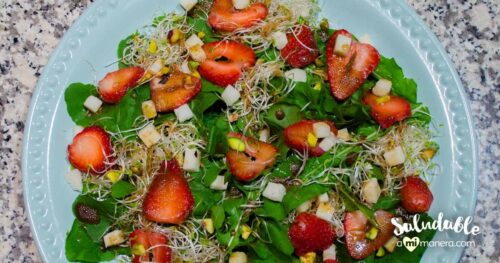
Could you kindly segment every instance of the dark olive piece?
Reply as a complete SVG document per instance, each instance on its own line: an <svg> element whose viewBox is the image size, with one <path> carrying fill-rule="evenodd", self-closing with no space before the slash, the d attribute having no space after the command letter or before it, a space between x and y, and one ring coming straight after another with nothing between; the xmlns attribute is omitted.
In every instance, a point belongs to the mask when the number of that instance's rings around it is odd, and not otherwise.
<svg viewBox="0 0 500 263"><path fill-rule="evenodd" d="M100 217L97 210L87 205L82 203L78 203L75 208L76 216L78 220L84 223L91 224L98 224L100 221Z"/></svg>
<svg viewBox="0 0 500 263"><path fill-rule="evenodd" d="M275 117L279 120L281 120L285 118L285 114L283 110L282 109L278 109L275 113Z"/></svg>

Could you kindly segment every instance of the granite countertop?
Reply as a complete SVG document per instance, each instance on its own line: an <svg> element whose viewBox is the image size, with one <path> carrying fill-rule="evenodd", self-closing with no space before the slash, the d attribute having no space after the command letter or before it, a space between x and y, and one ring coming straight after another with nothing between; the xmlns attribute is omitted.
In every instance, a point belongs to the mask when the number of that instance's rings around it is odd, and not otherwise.
<svg viewBox="0 0 500 263"><path fill-rule="evenodd" d="M29 102L38 78L51 53L66 30L85 8L91 4L92 0L45 1L13 0L0 0L0 207L0 262L41 262L31 234L23 201L21 166L22 138ZM480 165L478 197L474 224L480 226L482 232L473 238L477 246L466 248L461 262L500 262L500 228L499 224L500 158L500 111L500 48L499 31L500 19L499 0L457 0L453 1L437 0L407 0L421 16L441 41L455 65L462 80L471 105L480 145Z"/></svg>

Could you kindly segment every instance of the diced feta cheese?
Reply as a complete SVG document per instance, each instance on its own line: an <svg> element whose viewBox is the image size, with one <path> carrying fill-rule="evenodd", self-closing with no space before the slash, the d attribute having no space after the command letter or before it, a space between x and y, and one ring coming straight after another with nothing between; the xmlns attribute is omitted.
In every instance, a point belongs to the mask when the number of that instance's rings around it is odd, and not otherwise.
<svg viewBox="0 0 500 263"><path fill-rule="evenodd" d="M339 130L338 129L337 135L336 135L338 139L340 139L344 141L348 141L351 140L351 137L348 130L346 129L348 128L344 128Z"/></svg>
<svg viewBox="0 0 500 263"><path fill-rule="evenodd" d="M151 100L147 100L149 101L144 101L141 106L143 114L144 115L146 119L152 119L156 117L157 116L157 112L153 101Z"/></svg>
<svg viewBox="0 0 500 263"><path fill-rule="evenodd" d="M312 202L309 200L307 200L296 208L297 212L299 213L308 211L311 207L312 206Z"/></svg>
<svg viewBox="0 0 500 263"><path fill-rule="evenodd" d="M211 218L207 218L202 220L202 226L207 232L211 234L214 233L214 229L213 220Z"/></svg>
<svg viewBox="0 0 500 263"><path fill-rule="evenodd" d="M325 250L324 250L322 254L323 256L323 262L329 260L336 260L336 247L333 243L332 245Z"/></svg>
<svg viewBox="0 0 500 263"><path fill-rule="evenodd" d="M405 155L403 150L399 145L391 150L388 151L383 154L386 163L390 166L394 166L396 165L403 164L405 160Z"/></svg>
<svg viewBox="0 0 500 263"><path fill-rule="evenodd" d="M358 39L360 43L369 44L371 45L372 43L371 37L367 34L362 35L359 39Z"/></svg>
<svg viewBox="0 0 500 263"><path fill-rule="evenodd" d="M155 75L161 71L163 67L163 65L162 61L158 59L148 68L148 72L154 75Z"/></svg>
<svg viewBox="0 0 500 263"><path fill-rule="evenodd" d="M75 169L71 170L65 174L65 178L68 183L72 189L76 191L81 192L83 188L82 179L82 174L78 169Z"/></svg>
<svg viewBox="0 0 500 263"><path fill-rule="evenodd" d="M206 60L206 54L203 48L199 45L196 45L190 48L189 49L190 56L196 61L198 62L202 62Z"/></svg>
<svg viewBox="0 0 500 263"><path fill-rule="evenodd" d="M328 193L324 193L320 195L317 198L317 202L320 203L325 203L329 201L329 197Z"/></svg>
<svg viewBox="0 0 500 263"><path fill-rule="evenodd" d="M228 263L248 263L248 259L247 255L243 252L234 252L230 255Z"/></svg>
<svg viewBox="0 0 500 263"><path fill-rule="evenodd" d="M323 122L317 122L313 124L313 129L314 133L317 138L325 138L329 136L330 134L330 127L327 123Z"/></svg>
<svg viewBox="0 0 500 263"><path fill-rule="evenodd" d="M180 0L180 4L186 11L186 12L191 10L197 3L199 1L195 0Z"/></svg>
<svg viewBox="0 0 500 263"><path fill-rule="evenodd" d="M336 39L334 49L334 53L341 56L346 56L348 53L351 45L352 39L353 38L340 34L339 34Z"/></svg>
<svg viewBox="0 0 500 263"><path fill-rule="evenodd" d="M100 99L92 95L90 95L84 102L84 107L85 107L92 112L95 113L99 110L103 103Z"/></svg>
<svg viewBox="0 0 500 263"><path fill-rule="evenodd" d="M307 75L305 71L306 70L296 68L287 71L284 73L285 77L293 81L300 82L307 82Z"/></svg>
<svg viewBox="0 0 500 263"><path fill-rule="evenodd" d="M179 107L173 110L179 122L181 122L181 123L190 119L194 117L194 115L189 106L187 105L189 104L184 104Z"/></svg>
<svg viewBox="0 0 500 263"><path fill-rule="evenodd" d="M161 138L161 134L157 131L152 123L150 123L138 132L139 137L148 148L157 143Z"/></svg>
<svg viewBox="0 0 500 263"><path fill-rule="evenodd" d="M275 47L280 50L284 48L288 43L287 37L286 33L279 31L272 33L271 37L272 39L272 41Z"/></svg>
<svg viewBox="0 0 500 263"><path fill-rule="evenodd" d="M240 9L244 9L248 7L250 3L250 0L232 0L232 1L234 8L240 10Z"/></svg>
<svg viewBox="0 0 500 263"><path fill-rule="evenodd" d="M252 230L247 224L243 224L245 225L242 225L242 232L241 236L244 240L248 239L248 238L252 232Z"/></svg>
<svg viewBox="0 0 500 263"><path fill-rule="evenodd" d="M107 233L103 238L105 247L107 248L113 246L118 245L124 242L125 240L125 238L123 232L120 230L114 230L114 231Z"/></svg>
<svg viewBox="0 0 500 263"><path fill-rule="evenodd" d="M192 34L188 39L187 38L185 42L185 46L188 50L189 49L195 46L200 46L200 47L204 45L204 43L196 34Z"/></svg>
<svg viewBox="0 0 500 263"><path fill-rule="evenodd" d="M281 202L286 193L286 189L284 185L282 184L277 183L269 182L263 192L262 195L267 198L273 201L280 202Z"/></svg>
<svg viewBox="0 0 500 263"><path fill-rule="evenodd" d="M259 140L263 142L267 142L270 136L270 132L269 129L266 128L261 130L258 133L259 136Z"/></svg>
<svg viewBox="0 0 500 263"><path fill-rule="evenodd" d="M365 201L371 204L373 204L377 202L379 198L381 193L381 189L376 178L371 178L369 179L363 183L362 189L361 189L363 197Z"/></svg>
<svg viewBox="0 0 500 263"><path fill-rule="evenodd" d="M223 191L227 189L228 185L228 182L224 182L224 176L217 176L215 180L210 184L210 188L214 190L219 190Z"/></svg>
<svg viewBox="0 0 500 263"><path fill-rule="evenodd" d="M382 79L378 80L374 87L372 89L372 93L377 96L379 97L383 97L384 96L389 95L392 87L392 82L389 80L385 79Z"/></svg>
<svg viewBox="0 0 500 263"><path fill-rule="evenodd" d="M191 74L191 71L189 67L188 61L184 61L181 65L181 72L188 74Z"/></svg>
<svg viewBox="0 0 500 263"><path fill-rule="evenodd" d="M187 148L184 153L184 159L183 168L185 171L192 172L198 172L200 167L200 159L201 155L197 149L195 149Z"/></svg>
<svg viewBox="0 0 500 263"><path fill-rule="evenodd" d="M231 106L239 100L241 96L240 92L235 88L231 85L228 85L224 90L222 94L221 95L223 101L229 106Z"/></svg>
<svg viewBox="0 0 500 263"><path fill-rule="evenodd" d="M388 252L392 253L394 251L398 241L398 240L399 239L394 236L392 237L384 244L384 247Z"/></svg>
<svg viewBox="0 0 500 263"><path fill-rule="evenodd" d="M320 142L318 146L324 151L326 152L330 151L330 150L337 142L337 138L333 135L335 134L331 134L331 135L326 138L325 138ZM331 136L332 135L334 136Z"/></svg>
<svg viewBox="0 0 500 263"><path fill-rule="evenodd" d="M334 212L334 208L328 203L320 203L318 207L316 212L316 216L325 220L329 221L332 219Z"/></svg>

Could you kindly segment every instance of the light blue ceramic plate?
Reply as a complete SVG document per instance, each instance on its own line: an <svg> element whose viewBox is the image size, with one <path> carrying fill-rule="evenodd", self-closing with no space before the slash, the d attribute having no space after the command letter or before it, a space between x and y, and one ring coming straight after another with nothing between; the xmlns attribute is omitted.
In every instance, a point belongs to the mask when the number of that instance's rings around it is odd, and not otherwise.
<svg viewBox="0 0 500 263"><path fill-rule="evenodd" d="M65 262L64 247L65 237L73 220L71 205L76 195L66 183L63 176L69 169L65 149L72 139L74 125L67 114L63 93L68 84L76 81L94 83L112 68L104 68L116 59L116 49L119 41L142 26L150 23L159 12L177 9L177 0L155 0L141 1L97 0L77 21L66 34L53 54L38 83L31 104L25 132L22 163L25 201L34 236L44 262ZM443 126L438 127L440 151L437 160L442 168L442 174L432 180L431 190L436 196L431 212L432 216L442 211L447 218L473 215L476 200L477 158L477 145L469 108L458 76L439 42L409 6L401 0L324 0L323 15L329 19L335 28L345 27L357 35L369 34L374 44L383 55L396 58L408 76L417 80L419 99L429 106L435 121ZM422 262L457 262L462 252L462 248L429 248ZM434 240L466 240L466 236L446 232L437 234Z"/></svg>

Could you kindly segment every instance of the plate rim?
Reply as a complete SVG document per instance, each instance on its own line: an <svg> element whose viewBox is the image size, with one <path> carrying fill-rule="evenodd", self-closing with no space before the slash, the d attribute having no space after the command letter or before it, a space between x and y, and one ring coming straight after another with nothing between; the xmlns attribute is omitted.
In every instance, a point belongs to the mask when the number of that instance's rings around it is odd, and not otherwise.
<svg viewBox="0 0 500 263"><path fill-rule="evenodd" d="M471 173L473 178L469 179L467 186L472 196L466 211L467 216L475 216L475 210L477 203L477 186L479 171L478 151L479 146L470 104L459 76L454 65L439 40L413 8L403 0L396 1L390 0L369 0L372 5L377 8L380 13L386 15L392 22L396 22L397 30L406 30L405 37L419 42L424 36L430 39L430 46L437 48L438 57L434 59L430 58L427 51L416 45L414 47L418 53L423 55L424 63L432 77L438 79L442 74L438 74L434 68L430 68L430 64L436 65L436 60L444 61L443 73L451 73L451 78L446 79L448 88L438 84L436 89L441 90L446 102L451 101L458 98L462 106L454 110L450 108L449 102L445 106L445 114L449 119L450 129L455 137L451 140L456 142L460 139L470 143L472 160L464 166L471 166ZM58 42L57 46L53 51L37 82L31 98L28 114L25 121L25 129L23 135L21 168L24 204L32 235L40 256L44 262L52 262L49 257L58 257L58 255L48 255L47 246L42 244L40 233L41 226L34 221L35 216L46 216L48 212L35 214L34 207L29 200L40 186L36 187L37 183L42 186L44 182L34 181L29 171L28 161L30 160L29 151L37 140L32 139L34 125L33 118L41 112L35 112L36 107L40 105L40 97L44 96L54 100L56 96L50 89L48 81L49 72L53 71L60 72L56 75L64 74L65 67L58 68L57 62L61 59L61 53L67 46L69 40L77 34L77 28L83 26L90 32L89 18L102 16L101 9L107 13L118 6L118 0L98 0L89 6L73 23ZM455 120L450 115L455 112L464 110L465 118ZM461 252L453 254L453 262L458 262L465 249L461 248ZM456 147L452 147L452 153L459 157L463 155ZM407 16L416 23L404 26ZM42 151L47 149L46 142L42 143L38 139L38 144L46 147L41 147ZM54 118L54 112L45 112L48 116L48 120ZM463 179L456 188L465 187ZM449 89L458 91L456 93L446 94ZM461 135L456 133L459 128L464 131ZM415 36L412 36L412 29L416 30ZM472 181L472 191L470 191L470 181ZM45 239L50 243L55 244L49 239ZM459 165L459 160L454 160ZM47 160L42 158L41 162ZM76 36L77 40L81 37Z"/></svg>

